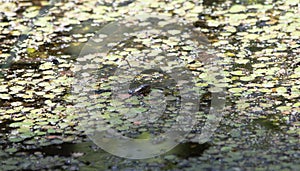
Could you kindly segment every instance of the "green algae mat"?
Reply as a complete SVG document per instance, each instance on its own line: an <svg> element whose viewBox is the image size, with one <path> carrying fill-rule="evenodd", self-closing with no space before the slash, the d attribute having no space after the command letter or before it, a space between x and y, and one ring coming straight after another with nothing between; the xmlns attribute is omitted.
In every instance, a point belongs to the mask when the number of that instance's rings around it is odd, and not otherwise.
<svg viewBox="0 0 300 171"><path fill-rule="evenodd" d="M196 170L230 170L234 171L253 170L288 170L295 171L300 169L300 38L300 0L175 0L171 1L157 0L102 0L62 0L36 1L18 0L20 1L0 1L0 170Z"/></svg>

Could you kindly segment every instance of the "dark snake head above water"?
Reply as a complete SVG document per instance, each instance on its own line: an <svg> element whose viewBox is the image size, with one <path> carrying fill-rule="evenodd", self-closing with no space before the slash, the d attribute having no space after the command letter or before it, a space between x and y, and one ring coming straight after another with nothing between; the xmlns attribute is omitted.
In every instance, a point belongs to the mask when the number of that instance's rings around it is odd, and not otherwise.
<svg viewBox="0 0 300 171"><path fill-rule="evenodd" d="M149 84L143 84L135 88L129 89L128 93L133 96L135 95L137 96L142 95L144 96L149 94L151 90L151 85Z"/></svg>

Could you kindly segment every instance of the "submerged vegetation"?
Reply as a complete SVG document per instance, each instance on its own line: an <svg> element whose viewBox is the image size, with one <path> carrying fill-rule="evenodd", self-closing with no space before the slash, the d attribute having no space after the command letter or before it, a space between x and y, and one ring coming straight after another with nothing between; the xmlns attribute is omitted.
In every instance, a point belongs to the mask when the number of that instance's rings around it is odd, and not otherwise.
<svg viewBox="0 0 300 171"><path fill-rule="evenodd" d="M300 13L299 0L242 0L238 1L228 0L206 0L142 1L98 1L94 0L72 1L22 1L0 2L0 59L1 63L0 88L0 170L143 170L296 170L300 168L300 155L299 151L300 125L299 119L300 105ZM138 139L146 139L171 127L177 116L181 98L176 81L172 78L172 74L158 70L152 70L132 76L132 83L124 94L118 93L119 98L126 99L124 103L110 104L115 91L113 81L123 79L114 75L120 63L126 64L126 58L134 63L138 56L145 54L152 56L155 61L163 61L164 57L161 53L160 48L171 58L166 65L170 69L178 64L183 64L192 74L192 79L200 98L199 109L195 114L197 122L187 136L185 141L166 154L145 160L131 160L114 156L97 147L86 135L80 126L85 124L84 115L75 106L75 102L88 106L90 111L101 111L101 117L105 126L110 125L124 135ZM109 44L113 47L107 56L84 56L81 50L86 48L90 39L97 43L103 41L109 35L97 35L98 30L115 21L128 21L140 27L147 26L146 22L135 23L133 17L141 14L141 10L159 17L153 18L152 22L169 17L174 18L182 25L184 32L171 26L160 32L153 31L147 34L137 34L118 44ZM207 143L200 143L197 138L205 122L211 118L208 114L213 96L211 86L217 77L221 80L216 87L226 88L226 106L223 111L223 117L218 128ZM94 60L99 64L94 72L98 80L90 86L94 88L90 96L74 94L77 71L76 64ZM221 67L221 74L213 77L208 71L216 60ZM189 42L197 40L202 51L195 55L193 51L195 47ZM150 126L141 121L146 118L152 122ZM86 64L84 69L94 69L92 65ZM154 110L164 115L150 114ZM131 120L137 116L141 117L139 121ZM166 111L162 111L161 106L164 102ZM88 98L97 99L90 104ZM184 42L177 37L185 37ZM168 25L169 20L161 25ZM101 130L104 126L98 125ZM209 53L213 49L214 54Z"/></svg>

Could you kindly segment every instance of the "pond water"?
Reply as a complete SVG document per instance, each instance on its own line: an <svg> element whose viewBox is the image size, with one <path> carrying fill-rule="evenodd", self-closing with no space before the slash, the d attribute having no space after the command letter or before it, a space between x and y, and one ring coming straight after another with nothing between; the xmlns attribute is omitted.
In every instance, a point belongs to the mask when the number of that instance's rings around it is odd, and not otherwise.
<svg viewBox="0 0 300 171"><path fill-rule="evenodd" d="M300 170L300 124L299 120L300 100L300 8L298 0L270 0L264 1L256 0L160 1L72 1L21 1L15 2L0 2L0 60L1 64L0 89L0 170L237 170ZM99 130L115 129L121 135L140 140L166 133L180 120L182 110L195 102L197 107L184 115L182 121L190 120L184 128L189 131L176 130L186 138L170 151L151 158L138 160L119 157L111 154L96 145L97 138L92 136ZM149 85L150 91L139 93L128 93L129 90L136 90L142 85ZM203 135L210 128L209 139L205 141L198 135ZM114 20L125 24L123 28L115 27ZM146 15L142 11L152 14L149 20L145 20ZM222 114L211 112L222 107ZM142 65L145 72L135 72L134 68L139 70ZM145 66L159 66L164 69L150 68ZM219 101L213 101L218 96L222 96Z"/></svg>

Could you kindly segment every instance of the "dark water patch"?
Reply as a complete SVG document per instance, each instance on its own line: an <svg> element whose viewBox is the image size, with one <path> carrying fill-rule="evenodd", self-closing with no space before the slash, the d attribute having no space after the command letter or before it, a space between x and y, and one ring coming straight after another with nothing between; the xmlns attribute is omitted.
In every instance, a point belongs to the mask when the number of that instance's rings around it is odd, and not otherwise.
<svg viewBox="0 0 300 171"><path fill-rule="evenodd" d="M255 25L260 28L267 27L265 26L270 26L270 24L267 24L267 21L263 21L259 20L260 21L257 21Z"/></svg>
<svg viewBox="0 0 300 171"><path fill-rule="evenodd" d="M41 63L41 60L40 62L38 58L36 61L19 61L11 63L10 67L9 65L10 70L23 69L38 69Z"/></svg>
<svg viewBox="0 0 300 171"><path fill-rule="evenodd" d="M258 127L256 126L263 127L265 129L275 131L280 131L280 129L279 124L274 121L272 121L272 116L269 116L265 118L260 118L252 120L251 125L254 127Z"/></svg>
<svg viewBox="0 0 300 171"><path fill-rule="evenodd" d="M250 41L250 45L246 48L244 49L248 50L252 53L258 52L259 51L263 51L261 50L266 49L271 48L271 49L275 48L275 47L269 44L262 44L259 42L254 41Z"/></svg>
<svg viewBox="0 0 300 171"><path fill-rule="evenodd" d="M92 142L85 142L81 143L76 143L78 144L70 143L66 143L50 145L36 148L19 150L18 152L20 152L28 154L32 154L39 153L44 156L61 156L68 157L72 156L73 153L84 153L81 155L83 155L87 152L92 150L92 146L94 146Z"/></svg>
<svg viewBox="0 0 300 171"><path fill-rule="evenodd" d="M248 24L241 23L236 27L238 33L239 32L245 32L252 27Z"/></svg>
<svg viewBox="0 0 300 171"><path fill-rule="evenodd" d="M9 130L12 130L12 128L8 126L15 121L11 120L1 120L0 123L0 134L6 133L11 131Z"/></svg>
<svg viewBox="0 0 300 171"><path fill-rule="evenodd" d="M108 79L108 77L113 76L117 70L117 67L119 66L115 65L103 65L99 66L99 67L96 72L96 75L94 75L100 79L101 78Z"/></svg>
<svg viewBox="0 0 300 171"><path fill-rule="evenodd" d="M3 150L11 144L7 141L7 134L9 134L13 128L9 126L12 122L13 123L15 122L12 120L4 120L0 121L0 151ZM0 156L1 158L1 154Z"/></svg>
<svg viewBox="0 0 300 171"><path fill-rule="evenodd" d="M97 5L102 5L112 7L122 7L127 6L136 1L134 0L123 0L119 1L98 1Z"/></svg>
<svg viewBox="0 0 300 171"><path fill-rule="evenodd" d="M114 156L98 148L93 150L89 147L86 152L84 156L77 158L86 164L85 166L82 166L82 169L92 170L95 169L99 170L100 169L113 169L117 170L120 169L129 168L129 170L136 170L135 167L143 165L146 166L142 169L150 168L152 167L156 169L172 169L180 167L181 168L186 168L191 164L187 161L190 158L202 156L205 150L209 149L211 145L207 143L201 144L187 142L189 143L182 143L178 145L174 148L166 153L161 155L154 158L147 159L141 160L130 160ZM102 162L106 160L108 162ZM138 169L139 170L142 168Z"/></svg>
<svg viewBox="0 0 300 171"><path fill-rule="evenodd" d="M97 94L101 94L107 92L111 92L111 90L109 89L98 89L97 91L96 89L94 93Z"/></svg>
<svg viewBox="0 0 300 171"><path fill-rule="evenodd" d="M175 155L181 158L198 157L202 155L204 151L211 147L211 144L207 143L202 144L190 142L185 142L187 143L181 143L179 144L171 150L169 151L165 154L162 156L171 155Z"/></svg>
<svg viewBox="0 0 300 171"><path fill-rule="evenodd" d="M2 12L0 12L0 21L1 23L8 22L11 20ZM6 27L7 27L7 26L6 25Z"/></svg>
<svg viewBox="0 0 300 171"><path fill-rule="evenodd" d="M204 0L203 3L203 5L208 6L212 6L223 3L227 0Z"/></svg>
<svg viewBox="0 0 300 171"><path fill-rule="evenodd" d="M70 55L71 57L71 59L67 59L65 60L70 60L75 59L79 56L80 52L84 46L85 45L85 41L84 43L79 42L67 43L62 42L59 40L55 38L54 38L53 42L49 43L46 43L38 47L40 52L45 52L50 56L54 56L58 57L60 55Z"/></svg>

